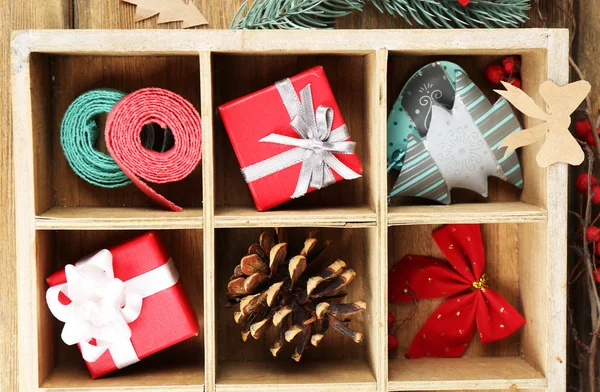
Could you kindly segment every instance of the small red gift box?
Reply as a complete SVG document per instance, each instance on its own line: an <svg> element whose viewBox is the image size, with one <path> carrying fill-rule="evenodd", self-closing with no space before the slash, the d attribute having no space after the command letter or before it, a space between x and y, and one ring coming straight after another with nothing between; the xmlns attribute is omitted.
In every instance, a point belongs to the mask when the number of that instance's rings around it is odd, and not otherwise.
<svg viewBox="0 0 600 392"><path fill-rule="evenodd" d="M61 334L66 344L78 344L92 378L96 378L139 361L148 356L187 339L198 335L198 325L196 316L184 291L173 262L157 233L149 232L110 249L101 251L51 275L47 280L49 287L46 298L53 315L66 324Z"/></svg>
<svg viewBox="0 0 600 392"><path fill-rule="evenodd" d="M350 137L323 68L318 66L259 91L223 105L218 108L257 208L261 212L341 180L358 178L362 172L362 165L354 152L355 144Z"/></svg>

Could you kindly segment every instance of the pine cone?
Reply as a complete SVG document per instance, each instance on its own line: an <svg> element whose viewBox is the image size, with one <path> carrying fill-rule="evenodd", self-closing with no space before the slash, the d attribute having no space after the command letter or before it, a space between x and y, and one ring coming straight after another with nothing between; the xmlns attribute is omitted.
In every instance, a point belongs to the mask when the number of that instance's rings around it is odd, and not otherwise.
<svg viewBox="0 0 600 392"><path fill-rule="evenodd" d="M242 325L242 338L245 342L250 334L255 340L260 338L272 323L278 330L278 339L270 349L273 356L277 356L286 341L290 342L298 336L296 349L291 358L299 362L309 342L317 347L330 327L334 330L353 339L357 343L362 342L363 335L350 329L347 325L349 321L348 317L367 308L364 300L349 304L341 302L347 294L340 291L355 278L356 273L341 260L337 260L326 268L322 270L323 253L329 247L330 241L319 247L315 232L310 234L299 254L286 261L287 243L279 241L277 234L273 231L266 231L261 234L258 242L249 247L248 254L241 259L241 263L236 267L228 285L228 306L238 308L234 314L235 322Z"/></svg>

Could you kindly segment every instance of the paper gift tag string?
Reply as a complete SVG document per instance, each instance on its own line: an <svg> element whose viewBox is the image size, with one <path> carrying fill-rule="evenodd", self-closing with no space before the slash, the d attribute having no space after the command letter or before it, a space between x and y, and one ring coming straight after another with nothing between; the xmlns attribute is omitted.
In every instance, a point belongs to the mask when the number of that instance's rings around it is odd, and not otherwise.
<svg viewBox="0 0 600 392"><path fill-rule="evenodd" d="M131 93L116 104L109 114L106 125L105 134L107 148L117 164L136 186L151 198L166 208L179 212L181 208L152 189L143 180L154 183L167 183L179 181L188 176L196 167L201 158L202 134L200 116L192 104L180 96L167 90L156 88L146 88ZM174 139L173 147L164 152L158 152L144 147L140 141L140 132L147 124L156 124L164 129L170 129Z"/></svg>
<svg viewBox="0 0 600 392"><path fill-rule="evenodd" d="M432 236L448 262L429 257L410 255L404 257L394 266L389 275L389 297L391 302L412 302L416 299L448 298L426 321L414 338L406 355L410 358L431 357L457 357L462 356L473 336L477 327L481 342L488 343L507 337L525 324L525 320L512 305L490 287L488 278L484 272L485 257L480 227L474 224L457 224L445 226L435 231Z"/></svg>

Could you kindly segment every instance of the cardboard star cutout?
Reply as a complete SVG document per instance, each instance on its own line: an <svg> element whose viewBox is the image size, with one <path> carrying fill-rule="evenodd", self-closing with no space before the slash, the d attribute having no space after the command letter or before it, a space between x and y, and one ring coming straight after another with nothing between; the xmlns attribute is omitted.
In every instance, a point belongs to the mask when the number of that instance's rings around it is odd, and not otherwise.
<svg viewBox="0 0 600 392"><path fill-rule="evenodd" d="M538 164L543 168L557 162L565 162L575 166L582 163L584 159L584 154L580 145L569 131L569 127L571 120L571 115L590 92L592 86L586 81L579 81L560 87L550 81L546 81L540 87L539 92L549 108L549 114L544 111L523 91L503 81L504 90L494 90L505 98L519 110L527 116L545 121L541 124L510 135L501 143L506 147L505 154L512 154L516 148L532 144L546 138L536 158Z"/></svg>
<svg viewBox="0 0 600 392"><path fill-rule="evenodd" d="M422 140L412 134L408 134L408 142L401 173L389 197L398 195L422 197L449 205L451 201L450 192L451 188L463 188L472 190L487 198L488 192L488 177L492 176L500 178L522 189L523 179L520 165L517 155L513 152L505 156L501 142L509 135L522 129L506 99L502 98L492 105L477 86L462 71L456 71L456 91L453 109L449 110L433 101L431 108L431 120L428 131Z"/></svg>
<svg viewBox="0 0 600 392"><path fill-rule="evenodd" d="M136 5L135 22L141 21L159 14L157 23L159 24L171 22L182 21L182 28L186 28L209 24L206 19L199 11L191 0L187 3L181 0L122 0L120 1Z"/></svg>

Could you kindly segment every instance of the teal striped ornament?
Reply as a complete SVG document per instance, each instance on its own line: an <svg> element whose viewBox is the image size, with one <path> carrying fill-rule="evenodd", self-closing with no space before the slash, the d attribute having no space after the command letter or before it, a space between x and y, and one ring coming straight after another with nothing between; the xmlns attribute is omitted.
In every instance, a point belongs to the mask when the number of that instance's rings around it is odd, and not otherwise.
<svg viewBox="0 0 600 392"><path fill-rule="evenodd" d="M492 105L478 87L471 81L463 70L446 62L437 62L420 69L403 89L406 95L402 95L396 104L399 108L393 111L394 117L388 129L389 147L398 148L394 151L388 150L388 170L399 167L400 173L389 197L397 195L420 197L446 204L451 203L450 190L454 188L468 189L488 197L488 178L494 176L508 182L519 188L523 188L523 178L518 156L513 152L505 157L502 141L509 135L522 129L507 100L502 98ZM454 76L447 75L448 69L453 69ZM401 118L398 113L406 115Z"/></svg>

